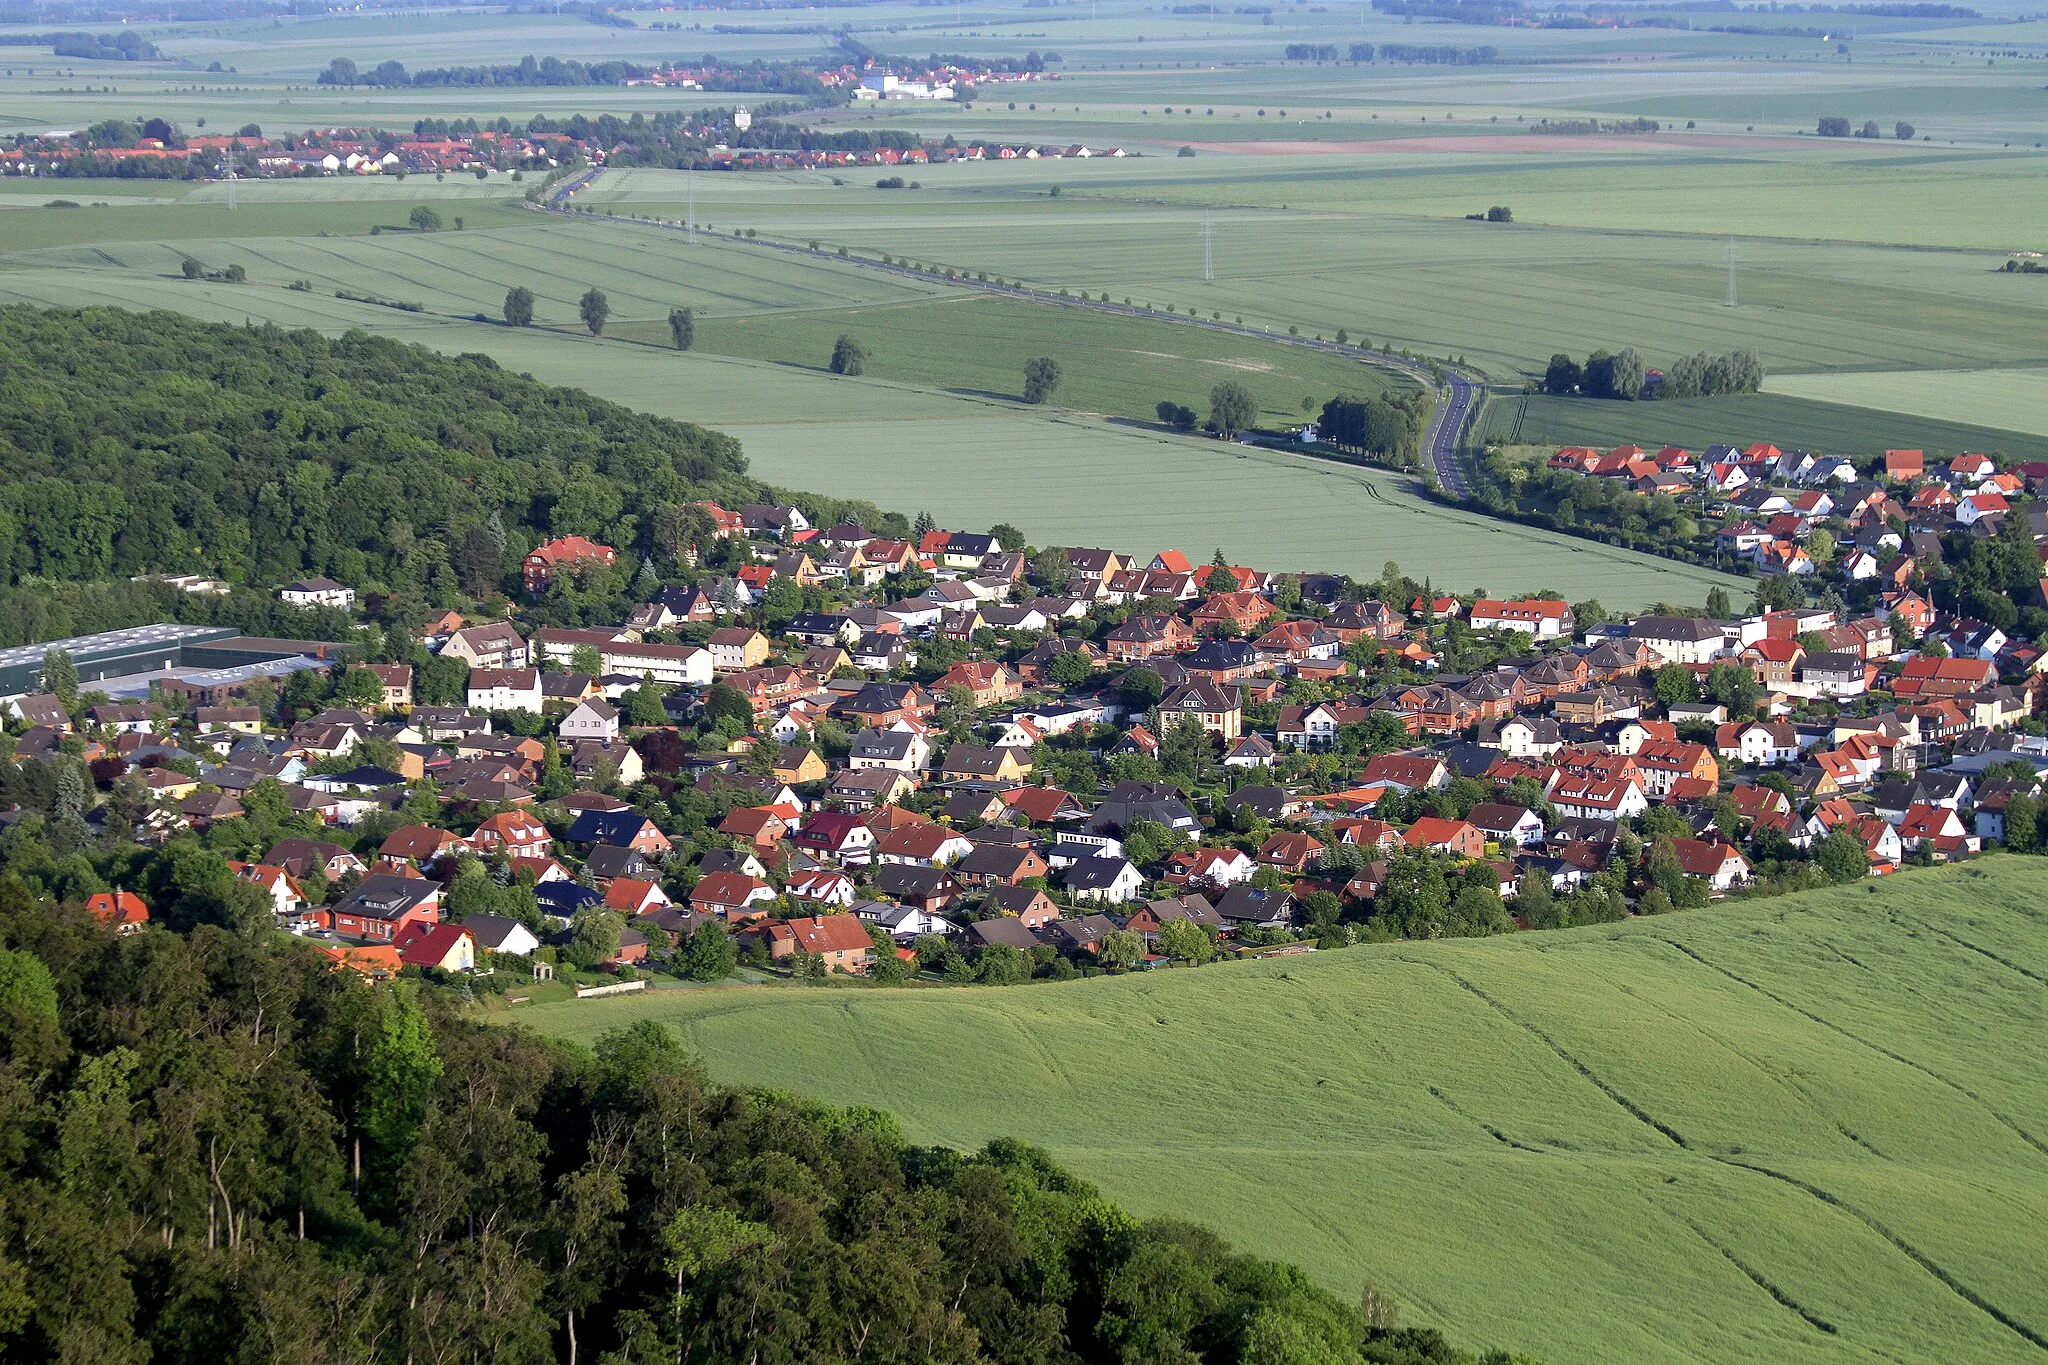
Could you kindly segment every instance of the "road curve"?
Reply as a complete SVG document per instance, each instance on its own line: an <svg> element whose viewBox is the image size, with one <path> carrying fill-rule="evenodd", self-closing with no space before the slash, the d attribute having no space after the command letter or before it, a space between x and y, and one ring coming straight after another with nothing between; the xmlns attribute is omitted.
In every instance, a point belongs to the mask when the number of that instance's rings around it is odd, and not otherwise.
<svg viewBox="0 0 2048 1365"><path fill-rule="evenodd" d="M1179 314L1160 314L1154 310L1026 287L938 275L899 264L874 261L800 244L715 233L720 242L773 250L915 279L928 284L951 284L979 292L1024 298L1036 302L1174 324L1340 355L1368 366L1395 371L1415 379L1439 400L1421 446L1425 464L1444 493L1462 500L1470 497L1469 481L1457 458L1460 439L1480 390L1467 375L1445 364L1365 351L1333 342L1277 334L1255 327ZM676 232L689 232L687 225L632 217L619 219L579 212L567 204L571 196L595 182L602 169L590 169L557 184L528 208L585 221L615 221ZM1439 389L1431 371L1443 374L1446 383Z"/></svg>

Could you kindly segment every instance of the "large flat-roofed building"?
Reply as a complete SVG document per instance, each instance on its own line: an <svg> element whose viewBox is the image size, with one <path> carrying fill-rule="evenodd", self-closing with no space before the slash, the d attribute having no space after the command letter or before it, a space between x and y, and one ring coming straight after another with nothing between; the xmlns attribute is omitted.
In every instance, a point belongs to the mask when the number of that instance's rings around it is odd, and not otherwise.
<svg viewBox="0 0 2048 1365"><path fill-rule="evenodd" d="M244 636L236 628L160 623L0 649L0 698L37 692L46 652L59 649L70 655L82 687L113 678L128 678L182 669L232 669L297 657L327 659L343 647L329 642L286 640Z"/></svg>

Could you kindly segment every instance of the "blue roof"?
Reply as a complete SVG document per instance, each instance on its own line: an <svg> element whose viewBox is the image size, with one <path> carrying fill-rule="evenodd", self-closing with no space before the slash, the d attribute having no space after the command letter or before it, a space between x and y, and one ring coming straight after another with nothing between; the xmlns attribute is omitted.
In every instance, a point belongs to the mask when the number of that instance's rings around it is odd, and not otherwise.
<svg viewBox="0 0 2048 1365"><path fill-rule="evenodd" d="M536 903L545 912L564 918L569 918L586 905L602 902L603 896L594 889L572 882L556 880L537 884L534 889Z"/></svg>

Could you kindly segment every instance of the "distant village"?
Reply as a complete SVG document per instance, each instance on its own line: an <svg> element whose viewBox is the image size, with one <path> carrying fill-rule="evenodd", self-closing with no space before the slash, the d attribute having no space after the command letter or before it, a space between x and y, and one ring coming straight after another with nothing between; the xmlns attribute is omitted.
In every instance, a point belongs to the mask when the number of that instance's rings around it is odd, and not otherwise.
<svg viewBox="0 0 2048 1365"><path fill-rule="evenodd" d="M1367 939L1534 929L1668 911L2035 844L2048 745L2038 714L2048 657L2033 641L1933 605L1940 541L1916 543L1939 516L1951 536L2022 535L2037 577L2048 529L2022 495L2048 470L1893 450L1870 485L1840 463L1755 447L1739 452L1558 451L1550 463L1594 477L1707 485L1757 519L1723 531L1766 572L1796 575L1802 532L1839 527L1861 608L1808 605L1611 618L1596 602L1442 593L1388 568L1377 582L1079 545L1030 550L1015 533L816 525L795 505L704 505L687 572L609 627L527 626L520 602L445 611L348 647L163 625L0 652L0 705L22 768L83 763L93 784L73 815L126 823L145 845L197 834L261 891L276 922L364 973L472 973L515 991L567 974L584 990L637 989L714 937L760 972L999 982L1342 946ZM533 548L521 571L527 602L619 561L614 547L572 536ZM313 577L278 589L287 604L370 615L356 585ZM93 909L116 926L143 926L159 909L126 887L93 897ZM174 585L203 594L225 585L189 576Z"/></svg>
<svg viewBox="0 0 2048 1365"><path fill-rule="evenodd" d="M453 133L437 122L423 121L410 132L358 127L331 127L268 135L253 124L233 134L185 131L160 118L99 123L90 128L15 135L0 151L0 174L70 176L110 175L155 178L258 178L544 171L568 164L635 164L653 136L671 153L680 139L692 163L707 169L782 169L1127 155L1123 148L922 140L894 129L879 138L854 132L791 133L792 147L751 146L754 115L743 107L645 119L532 119L523 130L507 121ZM902 74L856 65L800 73L853 103L911 101L936 102L968 98L982 86L1058 79L1054 71L966 68L944 63ZM624 83L695 89L730 81L730 72L678 67L654 70ZM786 112L801 105L769 99L767 109Z"/></svg>

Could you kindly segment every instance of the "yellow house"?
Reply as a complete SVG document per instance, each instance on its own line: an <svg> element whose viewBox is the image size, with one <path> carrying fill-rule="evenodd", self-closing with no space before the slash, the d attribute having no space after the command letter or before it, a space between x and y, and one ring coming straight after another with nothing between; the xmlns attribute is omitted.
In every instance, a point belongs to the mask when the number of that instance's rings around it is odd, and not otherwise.
<svg viewBox="0 0 2048 1365"><path fill-rule="evenodd" d="M708 639L714 670L721 672L737 672L757 667L766 662L770 651L768 638L759 631L746 627L726 627L714 631Z"/></svg>
<svg viewBox="0 0 2048 1365"><path fill-rule="evenodd" d="M1029 751L1019 746L990 746L967 744L955 744L948 751L942 764L942 779L949 781L1022 781L1032 770Z"/></svg>
<svg viewBox="0 0 2048 1365"><path fill-rule="evenodd" d="M779 781L792 787L825 780L829 776L827 767L821 756L813 750L795 746L784 746L780 750L773 769L773 775Z"/></svg>

